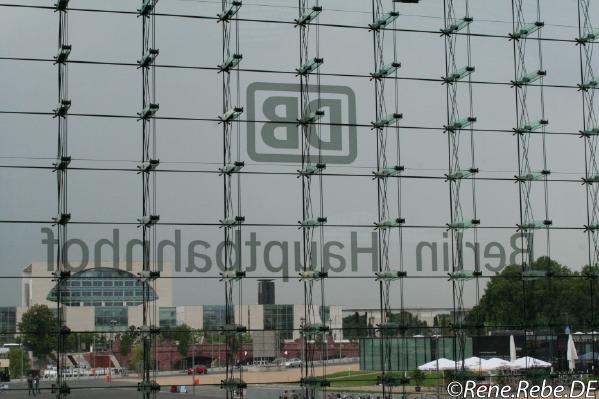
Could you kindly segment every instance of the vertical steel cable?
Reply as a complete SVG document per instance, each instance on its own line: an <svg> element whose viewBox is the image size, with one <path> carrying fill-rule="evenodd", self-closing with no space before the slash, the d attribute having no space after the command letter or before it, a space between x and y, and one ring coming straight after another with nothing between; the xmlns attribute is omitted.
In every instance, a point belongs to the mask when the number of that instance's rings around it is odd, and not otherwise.
<svg viewBox="0 0 599 399"><path fill-rule="evenodd" d="M235 121L243 112L241 102L239 65L242 59L240 51L240 38L238 14L242 5L241 1L222 0L222 13L218 15L222 28L222 60L218 73L222 74L222 116L220 116L223 132L223 159L220 171L223 178L223 219L220 221L224 231L224 241L225 245L223 281L225 294L225 324L220 327L225 338L226 353L225 358L225 378L221 385L227 399L244 396L246 385L243 380L243 370L238 356L243 344L246 327L237 323L235 312L236 302L240 313L238 317L240 324L242 319L241 310L243 290L241 285L246 272L242 270L242 225L245 219L242 215L241 182L241 170L245 164L241 160L241 125ZM237 301L234 299L237 292Z"/></svg>
<svg viewBox="0 0 599 399"><path fill-rule="evenodd" d="M403 279L406 275L403 263L403 243L402 226L404 222L401 206L401 174L404 168L401 164L399 120L404 116L399 113L399 91L397 79L393 82L393 95L388 97L394 102L389 106L385 91L387 78L397 78L400 65L397 59L397 19L399 14L394 1L391 11L386 11L381 0L372 0L372 23L369 28L373 33L373 52L374 70L371 74L374 85L375 120L371 125L376 134L377 148L376 169L374 173L377 186L377 220L374 225L378 235L378 270L375 274L379 289L380 323L377 327L380 349L380 370L379 383L382 387L383 398L392 395L395 387L402 386L405 394L406 377L400 378L392 373L394 368L392 362L394 344L398 335L404 336L401 341L403 350L407 352L406 334L409 328L406 324L403 295ZM392 283L399 279L400 311L399 317L391 313L391 298ZM393 59L385 61L385 35L391 35L392 53ZM393 190L397 191L397 216L392 216ZM391 232L394 228L398 230L397 253L395 253ZM398 256L399 270L391 270L390 257ZM391 145L394 140L395 148Z"/></svg>
<svg viewBox="0 0 599 399"><path fill-rule="evenodd" d="M54 168L57 178L57 216L53 219L57 228L58 245L56 263L56 268L54 273L57 289L57 347L56 366L57 370L56 383L52 390L58 398L65 398L71 392L66 380L67 356L66 344L70 331L65 322L65 300L68 295L68 280L70 276L70 271L67 264L66 244L68 239L67 228L71 216L68 210L68 168L71 158L68 154L68 112L71 105L68 90L68 65L67 60L71 50L68 34L68 0L61 0L54 5L59 17L58 42L58 51L55 62L58 67L58 104L53 113L58 122L58 131L57 154Z"/></svg>
<svg viewBox="0 0 599 399"><path fill-rule="evenodd" d="M450 278L452 283L453 303L454 356L456 360L456 368L464 370L466 339L466 327L464 323L464 289L466 280L476 279L476 303L478 299L478 290L481 273L477 252L474 255L473 268L465 268L464 237L467 231L472 231L474 248L478 247L477 228L480 222L477 214L475 181L478 170L475 165L475 145L473 125L477 120L474 114L474 107L472 85L472 78L475 68L472 64L470 24L473 20L470 13L468 0L464 1L464 17L456 18L456 2L452 0L444 0L444 27L442 31L445 38L445 64L446 74L443 79L446 86L447 108L447 123L444 129L448 136L448 167L447 180L449 185L450 219L448 226L451 233L452 259ZM471 208L468 219L464 214L465 202L465 192L469 188L471 192ZM460 94L465 84L466 99ZM470 184L467 188L462 184L466 181ZM456 34L464 29L465 34ZM469 139L468 145L461 143ZM459 58L465 61L458 62ZM463 166L467 163L468 167Z"/></svg>
<svg viewBox="0 0 599 399"><path fill-rule="evenodd" d="M587 234L588 250L588 264L587 277L589 281L589 286L591 305L591 310L592 352L595 353L595 318L594 287L597 281L599 260L599 167L597 160L599 145L598 137L599 133L598 115L595 103L596 88L599 86L599 82L593 70L593 52L596 40L599 35L599 31L593 27L593 20L591 16L591 0L578 0L578 27L579 31L577 43L579 47L580 69L580 82L579 86L582 97L582 135L585 147L585 176L583 180L586 188L587 222L585 229ZM593 365L597 360L593 358Z"/></svg>
<svg viewBox="0 0 599 399"><path fill-rule="evenodd" d="M530 309L527 299L527 294L534 291L535 280L550 277L550 227L553 222L549 219L548 180L550 173L547 163L546 142L546 128L548 121L545 115L544 92L544 79L546 72L543 68L542 45L542 29L544 24L541 20L540 1L536 1L535 22L528 22L523 0L512 0L512 10L513 32L509 35L514 44L514 79L511 83L515 89L516 111L517 124L514 130L517 137L518 163L518 173L516 177L519 187L520 209L520 223L518 227L522 249L522 287L524 296L522 314L525 329L531 328L536 322L538 309ZM534 242L535 230L545 229L547 257L545 265L534 265ZM533 193L534 182L543 182L544 219L538 220L534 218ZM529 37L536 32L538 48L536 60L538 67L531 73L527 67L530 57L526 48ZM533 101L528 99L529 85L538 81L539 109L537 119L530 119L529 106ZM535 154L542 158L541 170L533 167ZM541 146L532 141L534 131L540 131Z"/></svg>
<svg viewBox="0 0 599 399"><path fill-rule="evenodd" d="M299 278L304 290L304 315L301 327L302 352L301 377L304 399L314 399L326 385L326 360L323 364L322 376L316 376L315 364L317 360L315 355L318 350L322 361L323 347L326 348L329 329L325 315L325 292L324 279L327 275L322 252L324 245L324 225L328 219L324 216L324 184L322 172L326 167L321 146L321 127L318 121L326 115L321 102L320 67L323 62L320 53L320 31L318 17L322 10L319 1L298 0L298 15L295 26L299 28L299 66L297 73L300 79L300 118L298 122L301 136L301 167L299 171L302 187L302 219L299 223L302 234L302 271ZM318 231L318 241L321 253L319 257L316 251L316 231ZM319 305L315 305L314 293L320 293ZM311 85L311 78L314 74L316 83ZM316 92L316 99L312 100L310 95ZM317 151L316 155L311 152L314 146Z"/></svg>
<svg viewBox="0 0 599 399"><path fill-rule="evenodd" d="M159 163L157 156L156 135L157 129L155 115L158 111L159 107L156 97L156 85L155 60L158 55L158 50L156 46L156 25L155 8L158 0L143 0L138 12L142 25L142 36L141 57L138 63L142 79L142 110L138 115L142 125L142 141L141 162L138 166L142 181L142 217L138 219L142 232L142 270L140 274L140 280L143 290L143 324L140 332L143 348L143 377L137 388L145 399L155 398L160 388L156 381L158 364L157 349L159 331L159 310L153 294L157 289L156 281L160 276L160 271L157 263L156 246L157 238L156 223L160 220L157 211L156 169Z"/></svg>

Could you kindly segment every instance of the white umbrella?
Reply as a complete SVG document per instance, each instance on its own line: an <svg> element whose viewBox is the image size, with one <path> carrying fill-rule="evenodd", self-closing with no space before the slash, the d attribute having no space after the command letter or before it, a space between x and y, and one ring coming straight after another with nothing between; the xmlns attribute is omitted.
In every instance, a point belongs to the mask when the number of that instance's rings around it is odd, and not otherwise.
<svg viewBox="0 0 599 399"><path fill-rule="evenodd" d="M510 341L509 345L510 355L510 362L512 362L516 361L517 357L516 352L516 348L515 344L514 337L513 335L510 335Z"/></svg>
<svg viewBox="0 0 599 399"><path fill-rule="evenodd" d="M567 358L570 371L575 369L575 362L578 358L578 357L575 345L571 333L568 338L567 349Z"/></svg>
<svg viewBox="0 0 599 399"><path fill-rule="evenodd" d="M490 371L493 370L502 369L506 369L511 367L511 363L508 361L498 358L490 358L492 359L484 360L484 365L485 369Z"/></svg>
<svg viewBox="0 0 599 399"><path fill-rule="evenodd" d="M481 370L485 369L485 360L475 356L474 356L464 360L464 367L471 370ZM461 362L457 362L460 364L461 366Z"/></svg>
<svg viewBox="0 0 599 399"><path fill-rule="evenodd" d="M519 358L512 362L511 363L511 368L515 369L534 368L544 368L551 367L551 363L545 362L545 361L528 356Z"/></svg>
<svg viewBox="0 0 599 399"><path fill-rule="evenodd" d="M424 371L448 370L456 369L456 362L445 358L440 358L427 363L417 367L419 370Z"/></svg>

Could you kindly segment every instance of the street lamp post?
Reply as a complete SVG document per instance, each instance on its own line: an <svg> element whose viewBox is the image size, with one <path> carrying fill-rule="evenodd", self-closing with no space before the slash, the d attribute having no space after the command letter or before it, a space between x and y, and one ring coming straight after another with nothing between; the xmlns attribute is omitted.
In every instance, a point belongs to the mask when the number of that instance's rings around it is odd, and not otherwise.
<svg viewBox="0 0 599 399"><path fill-rule="evenodd" d="M110 322L111 326L111 347L110 349L112 352L114 343L115 337L115 326L118 325L118 321L114 319L113 318Z"/></svg>
<svg viewBox="0 0 599 399"><path fill-rule="evenodd" d="M192 335L192 389L194 397L195 397L195 350L195 346L196 336L194 335Z"/></svg>

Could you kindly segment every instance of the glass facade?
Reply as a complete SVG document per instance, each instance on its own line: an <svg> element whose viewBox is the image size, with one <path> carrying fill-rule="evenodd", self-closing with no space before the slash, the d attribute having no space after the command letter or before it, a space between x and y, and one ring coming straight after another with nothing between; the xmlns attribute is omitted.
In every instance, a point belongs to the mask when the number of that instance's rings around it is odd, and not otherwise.
<svg viewBox="0 0 599 399"><path fill-rule="evenodd" d="M160 327L163 328L173 328L177 326L177 314L176 307L164 307L159 309Z"/></svg>
<svg viewBox="0 0 599 399"><path fill-rule="evenodd" d="M10 340L11 337L13 337L16 330L16 307L0 307L0 341Z"/></svg>
<svg viewBox="0 0 599 399"><path fill-rule="evenodd" d="M294 318L293 305L264 305L264 317L263 322L264 326L264 330L277 330L282 338L287 339L292 339L293 331L293 320Z"/></svg>
<svg viewBox="0 0 599 399"><path fill-rule="evenodd" d="M128 309L125 307L95 307L95 327L97 331L108 332L116 331L126 329L128 325Z"/></svg>
<svg viewBox="0 0 599 399"><path fill-rule="evenodd" d="M226 320L225 315L226 307L223 305L204 305L203 308L203 328L207 336L216 334L220 326L224 325Z"/></svg>
<svg viewBox="0 0 599 399"><path fill-rule="evenodd" d="M106 306L110 307L127 306L137 306L142 304L143 300L143 285L138 277L126 271L112 268L95 268L76 273L63 284L61 293L64 304L68 306ZM48 294L47 300L57 302L57 285ZM151 301L155 301L158 297L155 291L149 286L150 292L149 296Z"/></svg>
<svg viewBox="0 0 599 399"><path fill-rule="evenodd" d="M391 345L391 371L408 371L413 370L423 364L439 358L455 359L454 346L455 341L454 337L398 337L396 338L389 338ZM360 353L360 370L381 370L381 346L382 340L379 338L361 338L359 347ZM465 346L465 358L472 357L472 339L467 336Z"/></svg>

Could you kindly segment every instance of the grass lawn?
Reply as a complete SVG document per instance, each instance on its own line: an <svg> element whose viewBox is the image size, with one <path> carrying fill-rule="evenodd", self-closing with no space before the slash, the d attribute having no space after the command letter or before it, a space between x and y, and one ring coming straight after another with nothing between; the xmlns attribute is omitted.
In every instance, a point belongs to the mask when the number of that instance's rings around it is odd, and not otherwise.
<svg viewBox="0 0 599 399"><path fill-rule="evenodd" d="M377 382L377 377L381 373L377 371L344 371L330 374L326 377L331 383L331 387L351 387L374 386ZM425 373L425 378L421 385L424 387L433 387L439 384L439 385L443 383L443 377L442 373L430 372L432 373ZM404 372L395 372L391 373L388 373L394 376L400 377L404 376ZM409 385L416 385L411 380Z"/></svg>

